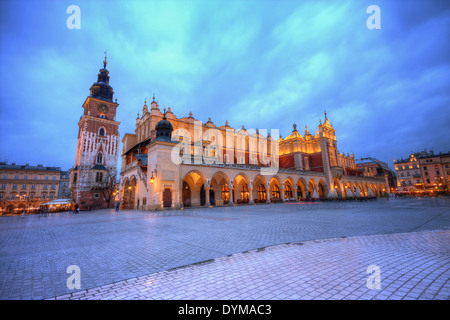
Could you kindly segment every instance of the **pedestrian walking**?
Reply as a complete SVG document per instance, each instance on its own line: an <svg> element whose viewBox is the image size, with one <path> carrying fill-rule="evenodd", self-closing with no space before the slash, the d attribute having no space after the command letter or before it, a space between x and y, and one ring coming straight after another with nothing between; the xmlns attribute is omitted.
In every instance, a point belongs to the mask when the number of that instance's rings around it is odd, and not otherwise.
<svg viewBox="0 0 450 320"><path fill-rule="evenodd" d="M116 212L120 210L119 209L120 206L118 202L116 202L115 205L115 210Z"/></svg>
<svg viewBox="0 0 450 320"><path fill-rule="evenodd" d="M79 209L78 203L76 204L75 205L73 213L74 214L78 213L78 207Z"/></svg>

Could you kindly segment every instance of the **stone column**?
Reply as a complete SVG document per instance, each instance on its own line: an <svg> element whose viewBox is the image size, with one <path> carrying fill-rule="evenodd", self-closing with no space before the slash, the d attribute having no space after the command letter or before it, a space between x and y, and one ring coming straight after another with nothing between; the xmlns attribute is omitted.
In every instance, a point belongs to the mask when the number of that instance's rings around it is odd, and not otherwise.
<svg viewBox="0 0 450 320"><path fill-rule="evenodd" d="M232 182L232 180L229 184L229 198L228 205L230 206L234 206L234 186Z"/></svg>
<svg viewBox="0 0 450 320"><path fill-rule="evenodd" d="M281 200L284 204L285 201L285 196L284 192L285 188L284 187L284 183L282 183L280 188L280 192Z"/></svg>
<svg viewBox="0 0 450 320"><path fill-rule="evenodd" d="M249 204L254 204L253 197L253 188L249 188L248 191L249 189Z"/></svg>
<svg viewBox="0 0 450 320"><path fill-rule="evenodd" d="M270 183L267 183L266 186L266 203L271 203L270 198Z"/></svg>
<svg viewBox="0 0 450 320"><path fill-rule="evenodd" d="M209 207L210 205L210 187L206 187L205 190L205 206Z"/></svg>

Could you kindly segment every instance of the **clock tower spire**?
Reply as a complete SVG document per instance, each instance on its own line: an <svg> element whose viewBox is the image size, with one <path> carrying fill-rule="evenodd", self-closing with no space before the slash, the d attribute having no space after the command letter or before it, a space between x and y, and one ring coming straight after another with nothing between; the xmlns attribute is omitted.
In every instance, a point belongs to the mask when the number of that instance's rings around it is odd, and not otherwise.
<svg viewBox="0 0 450 320"><path fill-rule="evenodd" d="M116 121L116 112L118 104L113 101L113 90L109 83L109 72L106 68L107 63L105 51L105 59L103 62L103 67L99 72L97 81L90 88L90 94L86 99L82 106L84 110L83 114L78 123L78 135L76 149L75 163L71 172L70 183L70 189L72 193L72 197L78 204L81 210L86 209L94 209L105 208L111 205L107 199L105 199L103 190L116 181L119 144L119 122Z"/></svg>

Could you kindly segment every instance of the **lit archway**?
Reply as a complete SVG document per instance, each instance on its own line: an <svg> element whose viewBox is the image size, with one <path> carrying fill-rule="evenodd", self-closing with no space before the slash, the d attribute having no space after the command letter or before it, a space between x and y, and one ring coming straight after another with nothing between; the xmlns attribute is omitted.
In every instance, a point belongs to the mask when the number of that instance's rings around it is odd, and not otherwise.
<svg viewBox="0 0 450 320"><path fill-rule="evenodd" d="M183 189L182 198L183 206L199 206L204 204L204 184L206 183L206 179L204 175L199 171L195 170L190 172L186 174L183 180Z"/></svg>

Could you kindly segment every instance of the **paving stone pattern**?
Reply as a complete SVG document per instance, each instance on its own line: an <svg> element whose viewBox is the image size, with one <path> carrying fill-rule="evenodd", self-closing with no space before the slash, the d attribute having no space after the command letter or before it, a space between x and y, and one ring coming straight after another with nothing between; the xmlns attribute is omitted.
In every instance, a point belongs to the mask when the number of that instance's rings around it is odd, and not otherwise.
<svg viewBox="0 0 450 320"><path fill-rule="evenodd" d="M397 199L343 203L279 204L191 209L158 212L101 210L76 214L63 213L51 214L47 217L31 216L12 216L0 217L0 299L46 299L56 297L94 297L85 293L103 286L115 287L123 281L135 295L127 295L129 299L224 298L240 293L240 298L258 299L261 294L269 299L297 298L306 299L316 298L315 294L327 288L323 279L336 285L319 297L339 299L333 293L341 287L359 286L354 298L372 297L375 291L367 289L365 282L367 265L380 264L384 289L378 292L377 298L397 298L394 294L387 295L388 288L395 288L389 281L406 290L401 283L418 271L413 267L408 274L409 261L417 259L425 269L413 278L422 284L411 288L420 299L448 299L448 289L442 279L448 280L449 255L447 251L450 214L450 201L445 198L431 199ZM250 276L248 270L258 270L258 261L263 264L259 268L274 268L278 259L283 277L278 278L287 288L298 285L310 289L289 295L282 287L267 287L258 294L253 295L252 291L233 291L231 286L228 293L218 291L214 296L207 283L221 283L227 273L237 286L246 275L248 288L260 288L258 283L264 283L263 270ZM189 281L175 276L189 271L196 276L192 280L200 281L202 277L193 272L206 272L204 279L207 290L195 295L186 286L184 296L176 287L176 281ZM143 278L147 283L152 275L159 276L159 284L170 278L175 287L166 283L166 287L174 289L172 293L150 290L148 295L137 294L132 287ZM69 265L78 265L81 271L81 289L68 289L66 283L69 276L65 271ZM345 277L330 281L329 274L333 264L346 268ZM290 273L302 270L303 281L289 283ZM393 236L397 234L416 235L417 239L408 239L408 246ZM224 273L221 277L208 275L213 265ZM335 253L340 250L355 256L352 261ZM242 266L242 270L227 270L225 266ZM418 231L439 230L428 236ZM377 236L379 246L369 245ZM395 268L403 270L396 272L390 265L398 261ZM353 295L348 294L341 298L351 299ZM191 265L185 269L167 270ZM114 299L127 298L123 296L114 295ZM195 264L212 260L209 264ZM425 255L433 250L440 252ZM435 240L425 241L426 236ZM408 297L415 296L408 290ZM303 241L304 245L292 244ZM316 272L323 269L324 275ZM418 252L413 246L421 247ZM398 272L404 273L397 279ZM383 262L383 256L390 258ZM233 258L233 264L226 261ZM429 282L429 286L419 290ZM346 242L352 245L347 249Z"/></svg>

